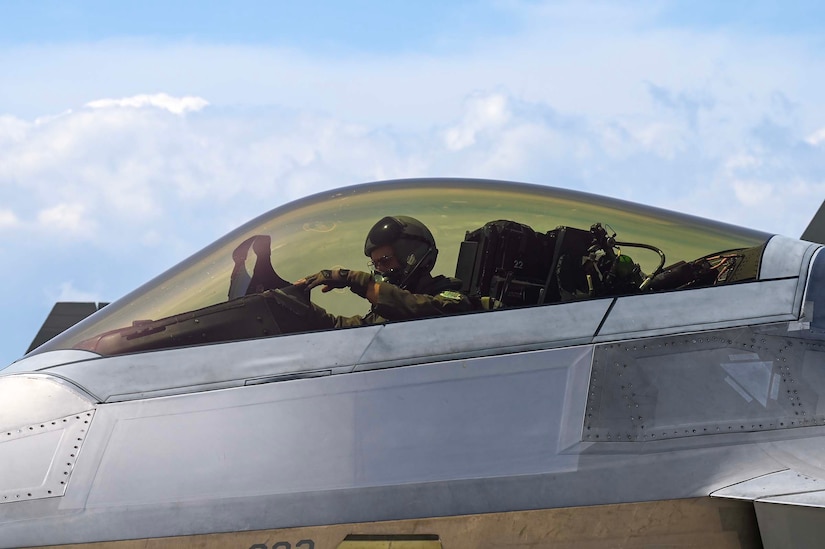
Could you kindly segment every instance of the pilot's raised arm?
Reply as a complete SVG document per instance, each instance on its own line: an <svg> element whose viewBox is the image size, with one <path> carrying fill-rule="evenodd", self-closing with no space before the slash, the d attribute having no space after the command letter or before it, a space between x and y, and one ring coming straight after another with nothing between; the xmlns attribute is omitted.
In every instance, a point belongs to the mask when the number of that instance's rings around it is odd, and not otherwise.
<svg viewBox="0 0 825 549"><path fill-rule="evenodd" d="M336 288L349 287L351 291L371 302L370 312L363 316L342 317L333 315L313 304L313 313L320 328L353 326L444 315L469 311L475 308L468 298L458 291L462 284L458 279L431 275L438 252L433 236L425 225L412 217L403 216L383 217L367 234L364 250L365 256L370 257L374 272L370 273L345 269L335 269L325 270L297 281L296 286L306 286L307 291L321 285L323 293Z"/></svg>

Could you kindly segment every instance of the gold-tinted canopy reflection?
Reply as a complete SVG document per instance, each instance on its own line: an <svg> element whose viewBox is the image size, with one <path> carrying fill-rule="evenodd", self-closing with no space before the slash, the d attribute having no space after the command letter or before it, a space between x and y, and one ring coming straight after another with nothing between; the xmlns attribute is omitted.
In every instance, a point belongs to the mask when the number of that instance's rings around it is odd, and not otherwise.
<svg viewBox="0 0 825 549"><path fill-rule="evenodd" d="M454 276L459 249L467 231L475 230L490 221L504 219L526 224L541 233L564 225L587 230L597 221L617 232L617 241L650 244L664 250L668 264L695 259L717 251L755 246L764 242L769 235L612 199L546 187L477 180L409 180L356 186L317 195L280 207L243 226L34 352L71 347L78 342L115 329L131 326L136 321L155 320L227 301L233 264L232 254L237 245L253 235L270 235L272 242L272 266L281 277L291 282L325 268L342 267L358 270L368 270L363 248L365 236L376 221L387 215L405 215L417 218L431 229L440 253L433 273ZM313 292L312 300L336 315L365 314L370 304L347 291L339 290L327 293ZM630 254L645 272L651 272L659 262L659 256L649 251L630 248L622 252ZM251 273L253 258L247 259L247 268Z"/></svg>

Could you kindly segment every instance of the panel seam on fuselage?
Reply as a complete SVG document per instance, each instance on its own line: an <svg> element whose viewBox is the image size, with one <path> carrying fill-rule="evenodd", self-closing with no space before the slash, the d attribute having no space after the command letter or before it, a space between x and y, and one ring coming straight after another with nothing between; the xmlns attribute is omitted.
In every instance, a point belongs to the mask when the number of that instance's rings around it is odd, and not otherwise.
<svg viewBox="0 0 825 549"><path fill-rule="evenodd" d="M611 302L611 303L604 314L601 320L592 337L591 341L598 336L610 313L617 302L617 298L614 297Z"/></svg>

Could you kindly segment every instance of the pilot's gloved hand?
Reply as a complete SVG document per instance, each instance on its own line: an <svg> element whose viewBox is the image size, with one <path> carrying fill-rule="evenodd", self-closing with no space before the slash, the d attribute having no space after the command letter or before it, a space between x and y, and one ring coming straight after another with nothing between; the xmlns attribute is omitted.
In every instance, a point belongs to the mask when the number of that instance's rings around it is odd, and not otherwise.
<svg viewBox="0 0 825 549"><path fill-rule="evenodd" d="M365 298L367 290L368 284L374 280L370 273L338 268L323 270L314 275L308 276L296 282L296 285L305 285L308 292L318 286L323 285L322 291L327 292L336 288L340 288L349 287L353 293Z"/></svg>

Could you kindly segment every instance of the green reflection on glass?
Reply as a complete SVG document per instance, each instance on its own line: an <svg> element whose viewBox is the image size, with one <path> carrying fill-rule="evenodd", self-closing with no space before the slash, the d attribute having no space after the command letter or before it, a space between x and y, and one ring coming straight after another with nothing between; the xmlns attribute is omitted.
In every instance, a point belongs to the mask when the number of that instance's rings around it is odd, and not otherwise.
<svg viewBox="0 0 825 549"><path fill-rule="evenodd" d="M540 233L562 226L570 226L586 230L597 221L615 231L619 241L649 244L664 250L669 264L682 260L688 261L717 251L755 246L764 242L768 235L606 198L545 187L466 180L412 180L350 187L337 192L320 194L277 209L240 228L128 296L109 306L101 313L55 339L40 350L70 348L78 342L107 331L132 325L134 321L155 320L227 301L233 265L232 252L245 239L258 234L270 235L272 239L272 265L282 278L293 281L325 268L342 267L367 271L363 247L365 236L374 223L386 215L407 215L419 219L431 229L440 251L434 274L454 275L459 247L466 233L494 220L507 219L528 225ZM327 293L313 292L312 300L335 314L345 315L366 314L370 304L345 289ZM650 251L629 248L622 250L640 264L645 272L653 272L660 259ZM246 267L251 274L253 258L251 253Z"/></svg>

